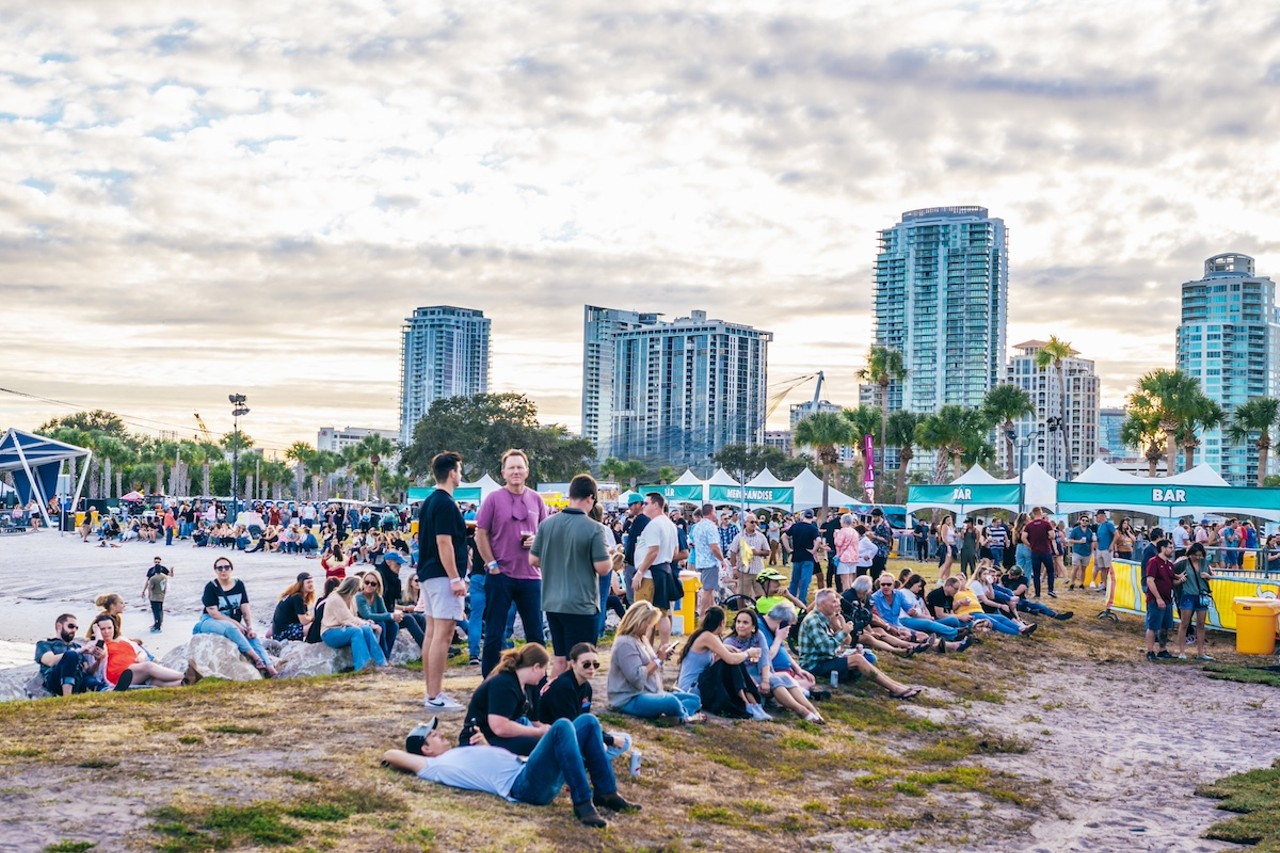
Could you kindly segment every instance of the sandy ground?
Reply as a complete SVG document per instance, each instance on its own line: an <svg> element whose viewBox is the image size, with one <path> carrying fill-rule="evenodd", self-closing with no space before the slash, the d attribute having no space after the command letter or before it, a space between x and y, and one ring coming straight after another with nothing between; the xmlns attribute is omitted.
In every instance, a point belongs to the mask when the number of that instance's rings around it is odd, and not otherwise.
<svg viewBox="0 0 1280 853"><path fill-rule="evenodd" d="M168 547L161 543L128 543L114 549L83 543L78 535L43 532L0 536L0 663L0 668L32 662L34 642L53 635L53 622L61 612L71 612L86 621L98 612L93 603L99 594L116 591L128 602L122 624L126 634L141 641L158 656L187 640L202 609L199 602L205 584L213 577L212 565L216 555L230 556L248 591L256 621L268 625L279 593L303 570L324 578L318 561L298 555L268 554L237 554L224 549L195 548L186 540ZM151 606L141 596L145 575L156 555L177 573L169 584L163 633L151 634Z"/></svg>

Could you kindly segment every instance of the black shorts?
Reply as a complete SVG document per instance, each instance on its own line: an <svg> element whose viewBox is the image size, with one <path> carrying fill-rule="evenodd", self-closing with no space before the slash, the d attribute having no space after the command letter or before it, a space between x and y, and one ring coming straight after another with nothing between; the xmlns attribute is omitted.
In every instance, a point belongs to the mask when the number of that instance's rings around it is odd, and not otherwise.
<svg viewBox="0 0 1280 853"><path fill-rule="evenodd" d="M850 670L846 656L819 661L808 670L819 681L830 676L831 671L838 672L840 680L847 681L856 680L860 674L858 670Z"/></svg>
<svg viewBox="0 0 1280 853"><path fill-rule="evenodd" d="M669 610L673 602L678 601L683 597L683 591L680 582L672 571L669 564L653 565L650 570L654 587L653 606L661 610Z"/></svg>
<svg viewBox="0 0 1280 853"><path fill-rule="evenodd" d="M597 630L599 617L595 614L573 614L546 612L546 617L552 648L556 657L568 657L571 649L580 642L594 644L598 641Z"/></svg>

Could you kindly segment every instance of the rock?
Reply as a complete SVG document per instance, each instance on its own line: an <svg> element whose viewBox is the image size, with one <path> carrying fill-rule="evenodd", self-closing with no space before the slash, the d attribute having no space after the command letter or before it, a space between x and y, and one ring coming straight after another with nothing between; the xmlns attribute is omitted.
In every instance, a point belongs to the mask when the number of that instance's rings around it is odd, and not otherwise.
<svg viewBox="0 0 1280 853"><path fill-rule="evenodd" d="M189 662L188 649L188 644L184 643L172 649L160 658L159 662L162 666L182 672L186 671Z"/></svg>
<svg viewBox="0 0 1280 853"><path fill-rule="evenodd" d="M279 660L276 664L280 677L287 678L333 674L354 669L352 655L349 647L337 649L332 648L322 643L311 644L299 642L283 642Z"/></svg>
<svg viewBox="0 0 1280 853"><path fill-rule="evenodd" d="M187 646L188 663L203 677L214 677L235 681L256 680L262 677L255 666L247 659L231 641L219 635L202 633L193 635ZM174 666L173 668L182 671L186 668Z"/></svg>
<svg viewBox="0 0 1280 853"><path fill-rule="evenodd" d="M42 680L39 674L39 666L34 663L26 665L0 670L0 701L6 701L26 699L49 695L44 689Z"/></svg>
<svg viewBox="0 0 1280 853"><path fill-rule="evenodd" d="M421 647L408 632L402 629L398 635L388 662L392 665L401 666L411 662L421 660Z"/></svg>

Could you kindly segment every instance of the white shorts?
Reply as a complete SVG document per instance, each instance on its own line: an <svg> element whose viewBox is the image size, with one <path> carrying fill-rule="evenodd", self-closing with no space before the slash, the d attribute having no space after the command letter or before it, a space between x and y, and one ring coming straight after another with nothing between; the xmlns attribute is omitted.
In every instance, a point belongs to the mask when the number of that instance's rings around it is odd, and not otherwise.
<svg viewBox="0 0 1280 853"><path fill-rule="evenodd" d="M464 597L453 594L450 578L433 578L422 581L419 603L420 610L429 618L462 621L464 617Z"/></svg>
<svg viewBox="0 0 1280 853"><path fill-rule="evenodd" d="M856 563L839 560L838 559L836 567L836 575L851 575L855 573L856 567Z"/></svg>

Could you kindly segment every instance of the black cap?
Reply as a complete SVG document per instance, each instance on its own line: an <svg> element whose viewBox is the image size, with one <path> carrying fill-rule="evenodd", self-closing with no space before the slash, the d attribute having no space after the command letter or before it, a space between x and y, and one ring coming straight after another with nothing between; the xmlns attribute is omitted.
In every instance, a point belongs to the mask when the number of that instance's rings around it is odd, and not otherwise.
<svg viewBox="0 0 1280 853"><path fill-rule="evenodd" d="M302 572L297 575L296 580L299 583L311 578L312 576L309 572Z"/></svg>

